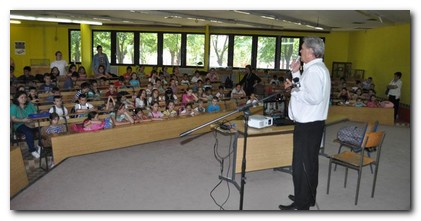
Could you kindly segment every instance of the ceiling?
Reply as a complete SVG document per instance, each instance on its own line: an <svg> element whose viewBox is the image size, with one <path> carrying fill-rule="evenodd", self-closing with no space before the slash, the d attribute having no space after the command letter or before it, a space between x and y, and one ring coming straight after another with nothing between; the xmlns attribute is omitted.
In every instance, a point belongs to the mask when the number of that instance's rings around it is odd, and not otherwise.
<svg viewBox="0 0 421 221"><path fill-rule="evenodd" d="M387 26L402 24L409 24L411 21L410 10L244 10L240 11L230 10L11 10L10 15L18 15L51 18L59 18L75 20L82 20L102 22L105 25L113 25L136 26L142 25L155 26L184 27L202 27L208 25L212 27L241 28L301 31L320 31L324 32L339 31L351 31L364 30Z"/></svg>

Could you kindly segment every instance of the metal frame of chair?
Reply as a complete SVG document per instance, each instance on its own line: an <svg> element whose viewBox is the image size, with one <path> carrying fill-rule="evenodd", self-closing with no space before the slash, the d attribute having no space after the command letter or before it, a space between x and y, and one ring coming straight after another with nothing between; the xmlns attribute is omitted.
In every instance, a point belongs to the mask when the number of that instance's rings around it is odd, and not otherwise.
<svg viewBox="0 0 421 221"><path fill-rule="evenodd" d="M367 133L374 132L376 132L378 128L379 122L377 121L373 121L375 122L370 122L366 123L365 128L363 133L364 135L363 139L362 139L358 145L352 144L345 142L340 141L339 139L335 139L334 142L338 142L340 145L338 150L338 154L341 153L341 150L343 146L350 148L351 151L355 152L359 152L361 151L361 147L365 139L366 139ZM370 157L371 157L370 151L367 151L367 156ZM373 169L371 164L370 169L371 173L373 173ZM334 171L335 170L336 171L337 166L335 165Z"/></svg>
<svg viewBox="0 0 421 221"><path fill-rule="evenodd" d="M346 170L345 173L345 177L344 188L346 188L347 181L348 169L355 169L358 173L358 178L356 191L355 202L356 206L358 202L359 190L361 181L362 171L363 167L371 165L375 165L375 169L374 173L372 191L371 197L373 198L375 190L376 183L379 166L381 150L385 135L386 132L380 131L376 132L367 133L362 146L361 147L362 151L358 153L350 151L345 151L335 155L331 156L329 162L329 167L327 189L327 194L329 194L331 171L332 164L344 166ZM377 153L376 158L365 156L364 152L370 148L377 148Z"/></svg>

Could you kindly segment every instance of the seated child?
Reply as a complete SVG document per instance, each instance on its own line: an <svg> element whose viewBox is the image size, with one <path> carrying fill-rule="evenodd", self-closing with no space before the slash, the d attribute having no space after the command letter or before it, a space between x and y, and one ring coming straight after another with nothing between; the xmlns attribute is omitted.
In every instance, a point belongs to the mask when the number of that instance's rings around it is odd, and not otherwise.
<svg viewBox="0 0 421 221"><path fill-rule="evenodd" d="M148 116L149 117L153 120L163 120L161 119L165 116L164 115L159 109L159 103L157 102L153 102L151 105L151 110Z"/></svg>
<svg viewBox="0 0 421 221"><path fill-rule="evenodd" d="M151 121L151 119L147 116L146 116L141 108L136 108L134 112L136 114L133 117L133 118L135 121L137 123L149 121Z"/></svg>
<svg viewBox="0 0 421 221"><path fill-rule="evenodd" d="M179 116L178 115L178 114L176 110L175 109L175 103L173 101L169 101L171 102L168 102L167 109L163 112L165 113L163 113L165 117L169 117L170 118Z"/></svg>
<svg viewBox="0 0 421 221"><path fill-rule="evenodd" d="M185 104L187 105L179 111L179 113L180 111L179 116L192 116L196 115L195 111L192 109L192 105L191 103L187 103L189 104Z"/></svg>
<svg viewBox="0 0 421 221"><path fill-rule="evenodd" d="M375 108L379 107L379 103L378 103L375 95L371 95L370 98L370 100L368 101L366 106L370 108Z"/></svg>
<svg viewBox="0 0 421 221"><path fill-rule="evenodd" d="M73 108L75 113L80 114L76 117L86 117L88 112L92 111L96 111L96 108L91 104L87 102L87 98L86 94L81 94L78 99L79 103L75 104L74 108Z"/></svg>
<svg viewBox="0 0 421 221"><path fill-rule="evenodd" d="M211 103L212 104L208 105L207 110L209 113L219 112L220 110L220 106L216 103L218 102L216 98L213 98Z"/></svg>
<svg viewBox="0 0 421 221"><path fill-rule="evenodd" d="M205 108L203 100L199 100L198 102L198 106L194 109L195 112L199 114L202 113L206 113L206 106Z"/></svg>
<svg viewBox="0 0 421 221"><path fill-rule="evenodd" d="M256 107L258 104L258 100L254 93L251 93L249 97L249 100L245 103L248 104L253 103L253 107Z"/></svg>
<svg viewBox="0 0 421 221"><path fill-rule="evenodd" d="M41 142L44 147L51 147L52 145L51 141L51 137L58 134L64 133L67 131L65 125L63 124L59 124L59 115L56 113L52 113L49 115L50 125L48 126L44 126L46 127L41 128Z"/></svg>
<svg viewBox="0 0 421 221"><path fill-rule="evenodd" d="M99 118L99 114L95 111L92 111L88 113L88 117L83 122L83 130L86 131L94 131L103 129L104 127L105 122L100 120Z"/></svg>
<svg viewBox="0 0 421 221"><path fill-rule="evenodd" d="M64 119L65 116L67 120L69 118L68 113L68 112L67 108L63 105L62 98L61 96L54 96L54 106L53 106L49 109L49 113L57 113L59 115L60 119Z"/></svg>
<svg viewBox="0 0 421 221"><path fill-rule="evenodd" d="M110 113L110 118L111 118L114 125L116 126L129 124L133 124L134 122L134 120L128 112L125 107L125 104L121 103L117 103L112 113Z"/></svg>

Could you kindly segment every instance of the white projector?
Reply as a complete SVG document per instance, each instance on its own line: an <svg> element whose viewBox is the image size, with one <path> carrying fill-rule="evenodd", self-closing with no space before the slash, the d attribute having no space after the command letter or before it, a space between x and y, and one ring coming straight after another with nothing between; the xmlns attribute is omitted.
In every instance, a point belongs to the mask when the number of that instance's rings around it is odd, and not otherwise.
<svg viewBox="0 0 421 221"><path fill-rule="evenodd" d="M261 115L253 115L249 117L248 126L259 129L261 128L268 127L273 125L273 119L274 118Z"/></svg>

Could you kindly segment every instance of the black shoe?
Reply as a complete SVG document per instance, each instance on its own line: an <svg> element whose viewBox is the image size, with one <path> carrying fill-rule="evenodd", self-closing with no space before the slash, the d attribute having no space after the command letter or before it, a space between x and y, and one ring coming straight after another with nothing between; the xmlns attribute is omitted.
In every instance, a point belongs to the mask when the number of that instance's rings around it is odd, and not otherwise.
<svg viewBox="0 0 421 221"><path fill-rule="evenodd" d="M291 194L289 196L288 194L288 198L292 201L295 201L295 196Z"/></svg>
<svg viewBox="0 0 421 221"><path fill-rule="evenodd" d="M288 205L279 205L279 209L282 210L297 210L297 209L294 204L293 202L292 204Z"/></svg>

